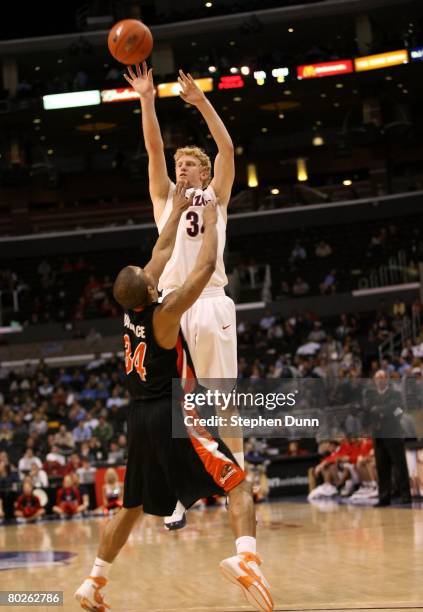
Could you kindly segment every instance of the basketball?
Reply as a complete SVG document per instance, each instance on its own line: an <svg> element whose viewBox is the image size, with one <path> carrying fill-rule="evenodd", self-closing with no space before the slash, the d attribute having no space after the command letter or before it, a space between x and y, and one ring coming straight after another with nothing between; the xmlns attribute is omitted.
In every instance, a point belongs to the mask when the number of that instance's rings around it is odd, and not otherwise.
<svg viewBox="0 0 423 612"><path fill-rule="evenodd" d="M111 29L108 36L108 45L110 52L114 58L125 65L138 64L148 58L151 53L153 45L153 37L148 27L140 21L133 19L126 19L116 23Z"/></svg>

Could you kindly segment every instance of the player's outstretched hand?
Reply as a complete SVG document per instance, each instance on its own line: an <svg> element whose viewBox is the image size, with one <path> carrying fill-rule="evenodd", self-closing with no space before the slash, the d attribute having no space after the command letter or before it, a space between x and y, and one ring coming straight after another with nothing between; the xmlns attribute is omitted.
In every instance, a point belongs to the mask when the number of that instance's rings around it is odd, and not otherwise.
<svg viewBox="0 0 423 612"><path fill-rule="evenodd" d="M203 213L203 223L205 227L217 224L217 201L210 201L205 207Z"/></svg>
<svg viewBox="0 0 423 612"><path fill-rule="evenodd" d="M131 66L127 66L128 73L123 75L126 80L131 86L137 92L143 97L154 96L153 68L148 69L146 61L143 61L141 67L138 63L135 67L136 73L134 71Z"/></svg>
<svg viewBox="0 0 423 612"><path fill-rule="evenodd" d="M187 103L191 104L196 106L205 100L205 95L195 82L192 76L189 73L185 74L180 68L179 73L178 81L181 87L180 97Z"/></svg>
<svg viewBox="0 0 423 612"><path fill-rule="evenodd" d="M192 206L195 191L194 189L188 199L186 196L187 182L185 181L181 181L176 183L176 187L173 198L173 211L181 214L183 212L189 207Z"/></svg>

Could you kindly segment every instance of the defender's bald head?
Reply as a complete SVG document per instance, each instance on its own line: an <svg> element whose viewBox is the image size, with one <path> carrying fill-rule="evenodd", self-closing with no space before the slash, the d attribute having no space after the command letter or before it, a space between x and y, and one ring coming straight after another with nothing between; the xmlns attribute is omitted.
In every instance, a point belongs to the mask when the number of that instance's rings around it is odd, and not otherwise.
<svg viewBox="0 0 423 612"><path fill-rule="evenodd" d="M126 310L142 307L147 303L149 281L145 273L140 267L134 266L126 266L118 274L114 283L113 290L113 295L116 301Z"/></svg>

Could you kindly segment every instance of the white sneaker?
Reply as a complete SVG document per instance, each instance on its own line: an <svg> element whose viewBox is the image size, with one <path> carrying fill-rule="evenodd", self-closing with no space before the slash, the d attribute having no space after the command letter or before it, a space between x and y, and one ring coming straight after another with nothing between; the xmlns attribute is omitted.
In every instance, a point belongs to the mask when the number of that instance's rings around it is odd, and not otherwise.
<svg viewBox="0 0 423 612"><path fill-rule="evenodd" d="M182 503L178 501L174 511L172 515L164 517L164 527L168 530L175 530L182 529L186 524L186 510Z"/></svg>
<svg viewBox="0 0 423 612"><path fill-rule="evenodd" d="M227 580L241 588L249 604L253 606L255 610L262 612L272 612L274 608L274 603L270 593L270 587L259 567L261 561L259 557L252 553L245 552L223 560L220 564L220 568L223 575Z"/></svg>
<svg viewBox="0 0 423 612"><path fill-rule="evenodd" d="M100 591L107 585L107 579L103 577L91 577L86 578L82 584L77 590L74 595L77 601L79 601L81 608L90 612L106 612L106 609L110 609L110 607L104 600L103 596Z"/></svg>
<svg viewBox="0 0 423 612"><path fill-rule="evenodd" d="M338 495L338 492L337 488L329 483L325 483L312 490L307 499L314 499L320 497L332 497Z"/></svg>
<svg viewBox="0 0 423 612"><path fill-rule="evenodd" d="M355 486L355 485L352 479L350 479L345 482L345 484L340 493L342 497L347 497L351 495L354 490Z"/></svg>

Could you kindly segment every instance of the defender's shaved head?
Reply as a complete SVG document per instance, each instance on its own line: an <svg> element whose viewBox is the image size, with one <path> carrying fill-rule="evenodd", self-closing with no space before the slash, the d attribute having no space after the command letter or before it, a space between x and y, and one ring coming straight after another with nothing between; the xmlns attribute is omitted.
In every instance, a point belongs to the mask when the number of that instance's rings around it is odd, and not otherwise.
<svg viewBox="0 0 423 612"><path fill-rule="evenodd" d="M150 284L149 280L144 272L140 267L134 266L127 266L119 272L114 283L113 290L113 294L116 301L126 310L142 307L146 304L148 295L148 287Z"/></svg>

